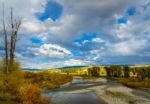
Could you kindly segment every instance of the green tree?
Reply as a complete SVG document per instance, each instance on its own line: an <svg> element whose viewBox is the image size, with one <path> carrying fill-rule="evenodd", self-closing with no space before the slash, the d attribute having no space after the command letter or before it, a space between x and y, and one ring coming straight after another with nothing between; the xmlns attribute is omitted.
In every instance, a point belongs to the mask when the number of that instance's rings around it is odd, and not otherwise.
<svg viewBox="0 0 150 104"><path fill-rule="evenodd" d="M129 66L124 66L123 69L124 77L128 78L130 75L130 70Z"/></svg>
<svg viewBox="0 0 150 104"><path fill-rule="evenodd" d="M150 78L150 66L145 68L147 69L146 70L147 78Z"/></svg>
<svg viewBox="0 0 150 104"><path fill-rule="evenodd" d="M113 77L120 77L121 75L121 70L122 70L121 66L117 65L111 65L110 67L111 73Z"/></svg>
<svg viewBox="0 0 150 104"><path fill-rule="evenodd" d="M144 80L145 78L149 78L150 76L150 71L149 67L139 67L141 68L136 68L137 76L139 79Z"/></svg>
<svg viewBox="0 0 150 104"><path fill-rule="evenodd" d="M100 76L99 75L100 68L98 67L91 67L93 68L88 68L88 72L91 76L96 77Z"/></svg>
<svg viewBox="0 0 150 104"><path fill-rule="evenodd" d="M106 72L108 77L112 77L111 71L109 67L105 67Z"/></svg>

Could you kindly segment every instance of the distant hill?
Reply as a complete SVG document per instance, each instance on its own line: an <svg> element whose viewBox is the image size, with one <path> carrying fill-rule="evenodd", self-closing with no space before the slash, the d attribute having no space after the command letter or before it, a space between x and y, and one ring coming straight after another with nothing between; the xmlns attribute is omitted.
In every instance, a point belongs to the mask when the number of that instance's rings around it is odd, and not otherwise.
<svg viewBox="0 0 150 104"><path fill-rule="evenodd" d="M22 68L22 70L29 71L42 71L46 70L53 71L59 71L61 69L40 69L28 68Z"/></svg>
<svg viewBox="0 0 150 104"><path fill-rule="evenodd" d="M67 66L65 67L56 68L48 69L41 69L27 68L22 68L22 70L31 71L36 71L49 70L60 70L67 69L80 68L89 67L87 66ZM150 66L150 65L134 65L130 64L132 65L126 65L129 66L133 67L136 66ZM95 66L111 66L109 65L92 65ZM125 65L119 65L123 67L123 66L127 66Z"/></svg>
<svg viewBox="0 0 150 104"><path fill-rule="evenodd" d="M61 70L64 69L68 69L75 68L79 68L88 67L86 66L65 66L67 67L56 68Z"/></svg>
<svg viewBox="0 0 150 104"><path fill-rule="evenodd" d="M37 69L29 68L22 68L22 70L31 71L41 71L41 69Z"/></svg>

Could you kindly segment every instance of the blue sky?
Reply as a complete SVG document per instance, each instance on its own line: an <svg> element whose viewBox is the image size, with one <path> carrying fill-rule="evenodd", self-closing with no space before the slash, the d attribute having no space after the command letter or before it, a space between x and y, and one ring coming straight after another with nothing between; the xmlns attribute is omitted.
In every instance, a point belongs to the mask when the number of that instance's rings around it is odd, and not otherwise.
<svg viewBox="0 0 150 104"><path fill-rule="evenodd" d="M63 7L61 7L63 6L58 3L54 1L47 1L45 6L44 11L43 13L36 13L37 18L42 21L44 21L49 18L51 18L54 22L56 20L61 16Z"/></svg>
<svg viewBox="0 0 150 104"><path fill-rule="evenodd" d="M9 7L13 7L17 16L22 17L23 22L20 30L16 49L15 58L21 62L22 67L37 68L54 68L67 66L86 65L96 65L125 64L131 65L136 64L150 64L150 12L150 4L149 0L89 0L22 0L22 3L17 0L10 1L8 0L0 0L0 2L4 2L6 6L6 11ZM4 53L4 45L2 40L0 46L0 56L2 57ZM1 25L0 28L1 31Z"/></svg>

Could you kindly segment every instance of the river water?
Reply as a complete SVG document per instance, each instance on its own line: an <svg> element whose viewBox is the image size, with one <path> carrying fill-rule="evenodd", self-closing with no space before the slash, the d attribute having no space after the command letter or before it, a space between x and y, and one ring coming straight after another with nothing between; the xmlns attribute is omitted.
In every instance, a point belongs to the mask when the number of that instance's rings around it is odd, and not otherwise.
<svg viewBox="0 0 150 104"><path fill-rule="evenodd" d="M77 77L75 76L72 81L72 82L66 84L57 89L51 90L45 90L43 91L43 95L48 97L50 100L52 104L130 104L129 102L134 101L135 101L136 98L136 102L132 104L150 104L150 90L136 89L134 89L128 88L120 84L115 81L109 80L103 79L105 78L100 78L96 80L82 80L82 78L81 77ZM124 93L124 99L120 98L117 96L118 98L114 97L116 96L106 95L106 93L104 92L108 91L106 90L116 92ZM132 99L127 97L131 97L133 98ZM128 95L126 97L126 94L130 94ZM123 99L124 100L124 102L122 103ZM104 100L102 100L103 98ZM103 101L105 100L105 102ZM132 93L132 96L131 95ZM132 101L129 101L130 100ZM115 102L116 101L118 102Z"/></svg>
<svg viewBox="0 0 150 104"><path fill-rule="evenodd" d="M84 89L96 86L100 86L102 84L96 81L85 81L80 79L80 77L74 77L73 81L72 82L65 85L58 89L44 91L43 95L44 95L50 98L52 103L53 104L105 104L105 102L101 100L101 99L97 97L95 93L92 91L86 90Z"/></svg>

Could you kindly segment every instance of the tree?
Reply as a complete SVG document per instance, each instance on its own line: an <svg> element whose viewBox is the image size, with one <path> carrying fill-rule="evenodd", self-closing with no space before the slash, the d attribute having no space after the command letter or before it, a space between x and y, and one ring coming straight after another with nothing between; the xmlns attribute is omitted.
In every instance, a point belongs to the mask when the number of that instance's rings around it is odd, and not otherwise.
<svg viewBox="0 0 150 104"><path fill-rule="evenodd" d="M140 68L136 68L137 78L143 80L146 78L150 78L150 67L138 67Z"/></svg>
<svg viewBox="0 0 150 104"><path fill-rule="evenodd" d="M22 19L17 18L19 19L14 19L13 13L13 9L11 7L10 14L10 21L7 22L7 23L10 27L10 30L8 26L7 28L6 26L5 17L5 12L4 3L3 6L3 15L2 13L3 19L3 25L2 23L3 27L4 40L5 46L4 45L5 49L5 70L7 73L12 70L12 67L14 63L14 57L16 46L17 39L19 28L20 30L21 20ZM8 37L8 34L10 34L10 37ZM10 43L10 46L8 46L9 44L7 43ZM11 31L6 31L9 30Z"/></svg>
<svg viewBox="0 0 150 104"><path fill-rule="evenodd" d="M88 72L91 76L96 77L100 76L99 75L100 68L98 67L91 67L93 68L88 68Z"/></svg>
<svg viewBox="0 0 150 104"><path fill-rule="evenodd" d="M121 70L122 70L121 66L117 65L112 65L109 67L111 71L111 76L116 77L120 77L121 75Z"/></svg>
<svg viewBox="0 0 150 104"><path fill-rule="evenodd" d="M4 60L5 64L5 70L8 74L8 65L9 67L8 60L8 38L6 37L8 37L5 23L5 17L4 4L3 4L2 8L3 6L3 15L2 13L3 19L3 28L4 40L5 44L4 42L5 46L4 45L5 49L5 56Z"/></svg>
<svg viewBox="0 0 150 104"><path fill-rule="evenodd" d="M108 77L112 77L111 71L109 67L105 67L106 71Z"/></svg>
<svg viewBox="0 0 150 104"><path fill-rule="evenodd" d="M10 67L9 65L10 69L13 65L14 61L14 54L16 47L17 38L18 34L18 31L20 27L21 23L21 19L16 20L16 18L14 21L13 14L13 10L11 7L10 17L11 17L10 21L11 20L10 24L11 26L11 34L10 47Z"/></svg>
<svg viewBox="0 0 150 104"><path fill-rule="evenodd" d="M149 66L145 68L146 70L146 72L147 78L150 78L150 66Z"/></svg>
<svg viewBox="0 0 150 104"><path fill-rule="evenodd" d="M128 66L124 66L123 69L124 77L128 78L130 75L129 67Z"/></svg>

